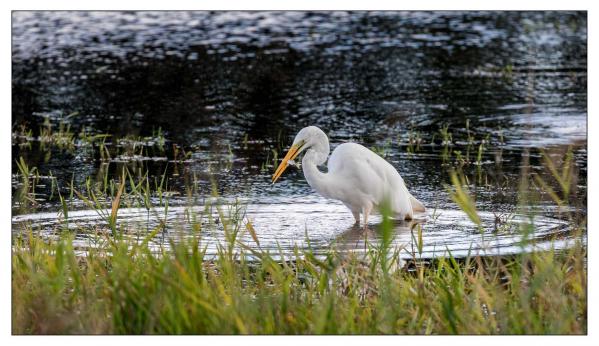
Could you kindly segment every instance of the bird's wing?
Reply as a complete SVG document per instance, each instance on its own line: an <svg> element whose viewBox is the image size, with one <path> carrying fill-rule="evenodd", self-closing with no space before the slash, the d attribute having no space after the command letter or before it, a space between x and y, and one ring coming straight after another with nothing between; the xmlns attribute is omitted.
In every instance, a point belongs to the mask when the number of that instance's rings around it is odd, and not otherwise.
<svg viewBox="0 0 599 346"><path fill-rule="evenodd" d="M336 178L335 184L339 193L338 199L349 199L352 203L361 205L364 198L369 200L376 205L382 196L382 186L384 186L385 177L384 173L379 170L375 169L376 165L372 162L373 158L364 151L362 146L354 143L344 143L337 147L333 152L329 159L328 168L329 173ZM359 201L357 199L363 199Z"/></svg>
<svg viewBox="0 0 599 346"><path fill-rule="evenodd" d="M392 213L403 216L412 216L412 205L410 199L411 196L403 180L395 168L385 160L370 150L358 144L352 143L346 143L337 147L329 160L329 171L340 177L344 177L345 185L352 190L345 193L360 195L364 198L368 198L374 205L379 206L388 199Z"/></svg>
<svg viewBox="0 0 599 346"><path fill-rule="evenodd" d="M394 213L402 218L407 216L411 218L413 213L412 205L410 199L411 196L402 178L395 168L388 162L381 158L382 161L386 164L384 170L387 177L388 184L385 194L389 196L391 209Z"/></svg>

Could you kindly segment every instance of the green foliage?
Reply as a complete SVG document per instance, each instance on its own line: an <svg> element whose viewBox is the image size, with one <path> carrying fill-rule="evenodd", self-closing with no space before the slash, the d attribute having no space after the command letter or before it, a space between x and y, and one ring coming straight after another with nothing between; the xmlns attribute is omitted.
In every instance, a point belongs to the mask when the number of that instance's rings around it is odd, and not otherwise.
<svg viewBox="0 0 599 346"><path fill-rule="evenodd" d="M70 196L57 188L63 226L58 237L47 237L28 229L14 236L12 248L12 331L16 334L420 334L585 334L587 330L587 290L586 245L580 240L566 250L529 253L499 257L440 258L433 261L422 260L423 242L422 228L417 223L413 229L413 258L407 262L399 259L399 249L392 248L393 224L383 207L383 221L378 227L382 240L361 254L332 251L319 257L309 250L295 249L294 255L282 260L280 255L260 250L260 240L252 223L237 206L217 209L225 240L218 248L217 256L207 255L201 234L208 225L197 222L203 218L191 212L186 216L193 232L181 238L168 240L167 247L156 241L166 225L169 204L167 170L152 181L147 173L129 171L125 165L119 179L109 179L106 172L96 185L87 179L84 188L75 190L71 181ZM575 196L574 159L570 150L561 161L554 161L546 154L542 155L545 171L522 177L522 184L532 184L559 207L566 207ZM109 227L89 240L91 244L81 251L74 238L76 224L69 224L69 208L75 194L87 207L95 209ZM119 226L117 215L122 206L143 208L156 213L153 202L164 209L163 221L154 229L135 230L138 237L129 236ZM481 225L474 198L470 193L468 178L462 173L450 172L449 195L476 225ZM20 158L17 164L21 184L16 197L33 203L37 171ZM104 135L91 136L82 132L81 140L98 146L101 161L126 153L126 148L109 147ZM73 142L67 127L52 132L49 126L45 134L55 144ZM474 140L468 128L468 152L454 151L459 166L469 164L469 149ZM576 239L583 239L585 223L574 217L568 217ZM445 151L455 144L446 124L439 132ZM268 150L263 170L275 163L281 148ZM189 158L192 154L173 146L175 164ZM239 234L247 231L259 249L241 243ZM162 131L158 128L156 145L163 151L165 142ZM481 164L485 147L482 141L478 147L477 163ZM409 143L417 151L420 135L415 132ZM535 230L532 221L522 233L529 234ZM131 155L139 151L132 141ZM382 147L379 151L384 156L389 147ZM196 190L190 190L187 195L196 196Z"/></svg>
<svg viewBox="0 0 599 346"><path fill-rule="evenodd" d="M452 185L452 189L449 191L451 199L457 204L459 208L463 210L468 216L472 222L479 226L481 225L481 221L476 210L476 206L474 201L470 195L467 189L467 185L464 180L464 176L454 171L453 170L450 174Z"/></svg>
<svg viewBox="0 0 599 346"><path fill-rule="evenodd" d="M412 260L405 262L399 259L399 250L390 247L394 226L385 211L378 232L382 232L382 241L362 254L331 251L327 255L317 256L309 250L295 249L294 255L282 261L278 255L252 249L239 241L238 233L248 228L254 241L260 244L251 224L233 207L227 212L219 210L220 222L225 223L226 242L220 245L216 256L207 256L200 232L169 241L168 246L161 246L154 241L162 226L149 231L143 240L122 236L123 232L101 233L84 254L75 247L72 233L65 232L57 238L47 239L30 231L16 237L13 246L12 275L12 299L13 333L22 334L415 334L586 334L586 246L580 241L567 250L515 255L511 257L475 257L458 260L450 256L433 261L423 261L415 253ZM422 250L422 229L417 225L413 230L419 254ZM111 212L115 215L119 205L117 196Z"/></svg>
<svg viewBox="0 0 599 346"><path fill-rule="evenodd" d="M380 156L384 158L388 156L390 152L391 148L391 143L390 141L386 141L382 146L374 146L370 148L373 152Z"/></svg>

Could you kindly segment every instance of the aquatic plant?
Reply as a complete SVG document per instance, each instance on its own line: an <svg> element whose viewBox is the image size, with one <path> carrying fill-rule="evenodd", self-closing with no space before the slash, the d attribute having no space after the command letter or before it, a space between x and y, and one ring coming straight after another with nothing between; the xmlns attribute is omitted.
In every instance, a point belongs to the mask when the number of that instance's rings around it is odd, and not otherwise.
<svg viewBox="0 0 599 346"><path fill-rule="evenodd" d="M173 143L173 158L158 175L150 175L144 164L110 162L114 156L126 152L107 142L107 136L92 136L83 132L78 139L97 149L101 169L95 178L87 177L81 186L75 186L73 175L70 186L62 186L50 172L51 189L58 197L61 222L53 234L25 225L13 235L12 288L13 334L71 334L75 333L158 334L475 334L583 334L587 332L586 301L586 218L568 206L576 202L576 164L571 148L564 153L542 152L540 158L542 166L531 174L523 172L520 181L521 213L535 219L534 202L546 196L563 214L576 241L566 249L493 257L455 258L451 255L433 260L423 258L423 229L417 224L411 229L412 249L392 247L393 227L385 212L382 222L375 227L380 240L369 242L363 252L341 252L333 245L328 253L316 255L311 248L295 248L292 254L262 249L259 234L240 203L208 202L203 211L195 209L199 195L196 172L189 174L184 186L188 201L184 219L186 232L177 231L178 224L169 221L170 188L169 165L176 171L192 153ZM480 225L477 188L496 188L487 182L482 159L488 142L480 141L475 172L469 171L469 160L447 140L452 138L446 125L443 146L455 159L448 175L446 190L451 198L473 223ZM15 197L34 200L37 171L21 158L17 162L19 185ZM159 222L152 226L126 227L118 222L119 209L124 208L144 208L149 218L152 213ZM77 201L100 214L100 220L93 231L81 229L69 218ZM521 232L525 240L534 230L534 221L515 229L510 221L514 213L496 214L494 233ZM222 232L224 241L217 246L216 255L208 255L204 232ZM266 146L262 170L268 172L279 151ZM218 198L218 182L214 179L209 195ZM258 247L243 243L243 234L248 234ZM412 253L410 261L400 260L399 251ZM439 216L435 204L432 208L431 223ZM83 242L74 236L81 233L89 235ZM230 145L226 149L229 156L233 155ZM523 240L519 246L526 247L529 243ZM110 164L117 170L109 174Z"/></svg>
<svg viewBox="0 0 599 346"><path fill-rule="evenodd" d="M389 151L391 150L391 141L389 140L387 140L383 145L379 146L373 146L370 148L373 152L382 157L385 158L389 155Z"/></svg>
<svg viewBox="0 0 599 346"><path fill-rule="evenodd" d="M564 252L548 252L492 258L475 257L459 260L450 256L433 262L422 262L417 257L402 266L396 252L383 241L379 246L369 247L364 256L332 251L323 258L314 256L309 250L295 250L295 255L283 262L269 253L244 247L236 236L244 222L239 219L230 225L226 243L219 246L216 257L207 256L199 234L169 242L167 247L150 246L160 229L151 230L141 241L135 241L119 233L98 235L99 246L89 248L84 256L80 256L74 245L72 233L64 233L57 239L44 239L32 232L24 233L15 239L12 264L13 306L13 333L42 334L112 333L128 334L415 334L586 334L586 288L585 249L580 241ZM380 232L390 232L389 224L383 221ZM416 244L422 244L418 227L415 231ZM221 220L231 221L223 211Z"/></svg>
<svg viewBox="0 0 599 346"><path fill-rule="evenodd" d="M450 189L450 196L453 201L457 204L459 208L465 212L472 222L480 227L481 223L480 217L479 217L477 212L475 203L467 189L467 184L464 175L452 170L450 174L452 185L447 189Z"/></svg>
<svg viewBox="0 0 599 346"><path fill-rule="evenodd" d="M451 133L449 130L449 124L445 124L439 129L439 133L440 135L442 140L441 145L446 146L452 145L453 139L452 131Z"/></svg>
<svg viewBox="0 0 599 346"><path fill-rule="evenodd" d="M204 213L189 209L187 222L208 221L184 236L164 238L163 222L134 236L115 220L118 210L125 200L153 209L148 174L136 175L124 170L111 195L99 198L92 187L76 194L98 210L111 206L105 216L109 230L90 237L84 253L79 249L71 230L48 237L29 227L14 237L12 269L13 334L100 334L388 334L586 334L586 247L583 241L585 225L571 218L571 227L577 240L567 249L493 257L470 256L459 260L451 255L433 260L422 260L423 236L418 224L412 229L413 245L411 261L400 261L399 252L407 250L392 247L393 226L383 209L383 222L376 226L382 241L369 244L363 253L338 252L333 246L328 253L316 255L311 248L295 248L292 255L261 250L259 237L240 204L209 204ZM450 195L473 222L479 222L475 202L468 189L468 179L457 171L451 174ZM208 255L201 233L215 228L218 223L226 236L214 255ZM566 157L562 165L553 171L561 178L569 174L572 161ZM258 248L242 243L241 232L248 232ZM158 186L163 189L167 180L163 176ZM63 204L65 220L69 212ZM212 218L214 207L219 219Z"/></svg>
<svg viewBox="0 0 599 346"><path fill-rule="evenodd" d="M114 142L106 142L112 135L99 133L95 134L89 133L86 127L82 127L78 134L72 129L70 119L78 113L74 113L54 121L49 117L45 117L43 122L39 128L37 137L33 135L33 130L25 124L16 125L17 130L13 130L12 136L22 149L31 149L31 144L37 142L40 150L45 153L45 161L48 161L53 149L58 149L65 152L73 153L77 150L82 150L78 154L83 154L91 160L95 160L97 148L99 155L99 160L103 162L109 162L115 159L122 161L142 160L147 159L151 156L165 159L165 146L167 141L161 128L152 131L152 136L140 136L128 135L121 138L114 138ZM183 152L185 159L190 157L189 153ZM180 159L175 155L174 160Z"/></svg>
<svg viewBox="0 0 599 346"><path fill-rule="evenodd" d="M61 149L73 150L75 146L75 135L71 128L71 124L67 120L72 114L65 119L61 119L58 123L58 129L56 132L49 118L45 118L43 123L39 130L40 135L38 136L40 147L43 151L46 145L53 145Z"/></svg>
<svg viewBox="0 0 599 346"><path fill-rule="evenodd" d="M422 134L418 131L414 130L413 126L412 124L408 132L408 144L407 149L408 153L412 154L419 151L420 150L420 146L423 142Z"/></svg>
<svg viewBox="0 0 599 346"><path fill-rule="evenodd" d="M30 168L21 156L16 163L19 171L19 175L21 179L21 186L18 191L16 195L19 203L32 205L37 203L35 200L35 188L36 184L39 179L39 175L36 167Z"/></svg>

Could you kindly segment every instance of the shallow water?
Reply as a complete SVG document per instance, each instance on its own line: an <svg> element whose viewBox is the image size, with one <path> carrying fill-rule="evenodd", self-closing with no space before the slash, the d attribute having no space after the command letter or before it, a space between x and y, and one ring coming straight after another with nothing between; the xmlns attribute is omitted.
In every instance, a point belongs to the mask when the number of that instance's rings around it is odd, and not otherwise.
<svg viewBox="0 0 599 346"><path fill-rule="evenodd" d="M269 184L276 163L272 156L281 156L301 127L316 124L328 134L333 148L344 141L356 141L376 150L397 168L413 193L430 209L422 222L425 256L448 250L464 256L469 249L503 253L522 251L519 226L502 233L495 230L495 220L516 213L520 175L543 171L540 149L558 158L571 146L576 164L571 199L579 212L586 213L587 27L586 13L576 12L102 12L13 12L13 197L22 186L16 162L20 156L42 175L35 193L37 204L26 206L13 198L13 232L20 232L25 224L50 234L63 227L57 214L61 207L50 174L63 195L68 195L70 182L83 190L87 176L95 183L119 177L123 166L135 172L148 169L152 180L166 173L171 200L169 234L189 234L189 224L178 222L187 204L204 211L206 197L216 193L226 200L242 199L246 218L252 221L264 249L306 247L306 233L312 245L323 251L330 248L364 249L364 238L377 241L379 216L372 219L371 234L352 229L353 217L340 203L323 199L312 191L298 170L290 168L276 185ZM466 155L475 162L481 142L484 148L479 163L465 165L485 226L485 240L447 195L448 170ZM567 225L546 195L537 202L536 234L531 235L543 249L551 238L560 239L556 246L565 246L570 239ZM103 162L96 142L92 147L78 139L71 150L41 143L42 127L57 131L61 123L76 134L111 134L104 144L112 156ZM103 221L75 196L70 203L72 223L89 229ZM121 226L143 230L157 224L143 210L123 209L119 214ZM412 251L413 241L409 225L398 223L394 243ZM202 236L211 248L225 236L218 228ZM441 132L445 125L451 134L450 144L444 145ZM33 130L30 138L18 132L22 124ZM243 236L249 245L254 242L246 232ZM409 142L421 137L420 146ZM196 190L187 198L190 185Z"/></svg>
<svg viewBox="0 0 599 346"><path fill-rule="evenodd" d="M258 244L244 227L240 228L236 240L255 250L265 250L277 255L281 253L288 255L293 253L295 248L310 249L318 255L333 249L358 252L364 251L381 240L381 234L376 227L382 218L375 214L368 230L355 226L348 216L348 212L342 204L334 202L315 201L311 203L252 204L231 208L224 207L219 211L212 207L207 214L204 206L170 208L165 215L164 208L157 208L149 212L144 208L124 208L119 211L118 225L132 239L143 239L149 230L160 228L160 232L151 241L151 245L157 249L169 247L169 239L180 241L193 235L199 236L208 256L216 254L219 247L230 243L222 227L206 226L223 215L229 216L238 215L244 219L243 226L249 221L256 232ZM468 255L507 255L521 252L566 248L575 241L568 233L568 223L557 219L539 216L532 219L515 215L499 215L481 211L482 231L471 222L463 212L455 210L436 210L425 214L420 214L414 221L394 221L394 229L392 247L399 251L400 258L431 258L442 256L464 257ZM56 236L56 229L73 229L79 233L74 243L79 249L94 246L102 237L101 229L108 229L107 221L99 216L97 210L81 210L70 213L67 225L64 220L59 222L56 213L42 213L18 215L13 218L13 223L31 223L44 230L42 234L47 237ZM523 237L522 227L532 222L535 232ZM418 250L417 225L422 226L422 248ZM199 215L198 219L190 223L190 215ZM166 221L166 229L159 226Z"/></svg>

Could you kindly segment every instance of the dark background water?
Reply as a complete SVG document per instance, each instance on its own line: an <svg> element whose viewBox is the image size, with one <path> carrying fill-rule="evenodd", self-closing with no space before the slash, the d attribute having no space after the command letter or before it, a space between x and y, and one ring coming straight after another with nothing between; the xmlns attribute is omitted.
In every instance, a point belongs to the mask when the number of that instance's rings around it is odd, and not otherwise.
<svg viewBox="0 0 599 346"><path fill-rule="evenodd" d="M511 211L516 203L518 179L524 167L539 168L540 148L563 154L570 145L575 151L577 201L586 209L587 17L583 12L18 12L12 14L12 121L15 134L22 125L33 131L32 146L22 146L23 138L13 134L13 173L17 173L16 161L20 156L42 173L55 175L62 189L72 180L80 186L89 175L99 180L105 168L115 175L121 165L143 166L158 176L167 168L171 189L185 195L185 185L196 184L200 194L210 194L214 183L222 196L241 197L257 203L293 203L317 198L297 170L290 170L277 185L271 186L273 148L280 154L300 128L315 124L328 133L332 146L349 140L384 149L387 159L398 169L415 195L429 207L456 208L446 195L447 169L455 160L455 152L444 162L440 130L446 125L453 136L451 149L466 153L467 123L474 140L473 152L484 138L486 142L482 165L464 168L484 182L475 191L482 210ZM149 144L139 157L114 156L108 165L102 164L97 150L40 149L36 140L46 121L55 131L62 121L75 133L112 134L108 143L114 155L134 137L155 138L159 128L166 138L166 151L156 151ZM48 184L38 190L39 210L57 210L56 200L49 200ZM418 132L424 145L414 154L408 152L409 135ZM192 153L183 164L174 163L173 145ZM13 174L13 192L20 186Z"/></svg>

